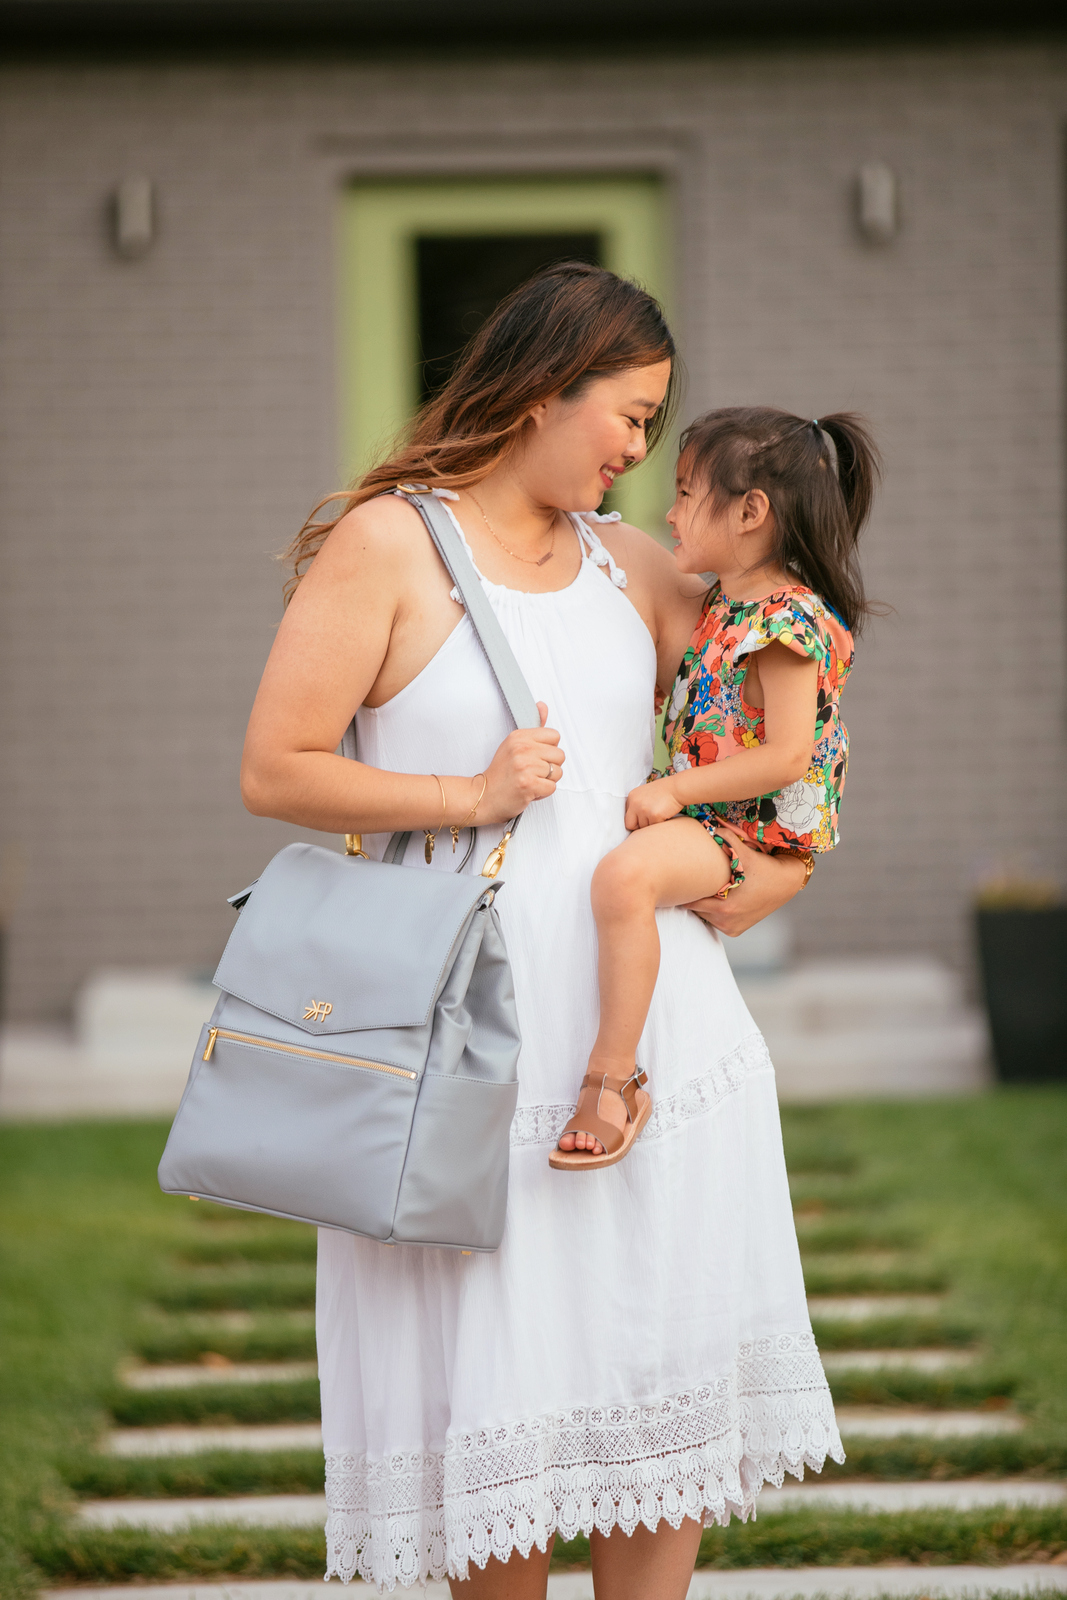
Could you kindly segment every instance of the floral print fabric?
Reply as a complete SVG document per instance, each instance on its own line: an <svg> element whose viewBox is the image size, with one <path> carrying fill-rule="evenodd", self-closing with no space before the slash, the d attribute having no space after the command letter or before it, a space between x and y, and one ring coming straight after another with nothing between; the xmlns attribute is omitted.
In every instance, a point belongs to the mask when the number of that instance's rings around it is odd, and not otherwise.
<svg viewBox="0 0 1067 1600"><path fill-rule="evenodd" d="M664 733L671 772L718 761L765 741L764 710L749 705L744 698L744 680L752 654L777 642L817 662L817 707L811 763L803 778L783 790L743 800L688 806L684 811L713 831L721 820L729 821L749 842L769 852L828 851L838 843L838 819L847 766L848 736L839 711L840 694L853 664L853 638L839 617L810 588L789 588L755 601L730 601L715 582L688 647L668 704Z"/></svg>

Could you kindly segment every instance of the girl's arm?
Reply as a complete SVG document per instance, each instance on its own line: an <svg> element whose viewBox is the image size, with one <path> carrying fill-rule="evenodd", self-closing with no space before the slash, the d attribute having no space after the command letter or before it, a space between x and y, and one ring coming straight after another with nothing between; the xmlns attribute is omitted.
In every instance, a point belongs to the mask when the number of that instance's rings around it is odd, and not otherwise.
<svg viewBox="0 0 1067 1600"><path fill-rule="evenodd" d="M760 651L759 675L764 697L765 742L711 763L675 773L634 790L627 800L626 827L632 829L668 820L688 805L746 799L783 789L803 777L811 761L817 706L817 662L775 642Z"/></svg>

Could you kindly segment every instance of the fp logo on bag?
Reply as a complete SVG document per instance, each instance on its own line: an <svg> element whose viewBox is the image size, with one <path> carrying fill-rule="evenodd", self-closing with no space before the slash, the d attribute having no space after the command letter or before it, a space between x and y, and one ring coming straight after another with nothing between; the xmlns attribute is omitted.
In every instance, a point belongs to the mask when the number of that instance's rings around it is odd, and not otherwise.
<svg viewBox="0 0 1067 1600"><path fill-rule="evenodd" d="M327 1001L317 1001L313 999L308 1004L304 1013L304 1020L324 1021L331 1012L333 1008L331 1003Z"/></svg>

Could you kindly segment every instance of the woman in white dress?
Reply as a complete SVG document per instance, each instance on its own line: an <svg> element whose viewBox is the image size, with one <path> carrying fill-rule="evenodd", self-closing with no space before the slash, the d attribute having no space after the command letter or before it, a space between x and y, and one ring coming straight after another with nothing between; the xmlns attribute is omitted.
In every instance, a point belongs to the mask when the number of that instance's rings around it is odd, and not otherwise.
<svg viewBox="0 0 1067 1600"><path fill-rule="evenodd" d="M511 817L524 813L503 869L498 904L514 974L522 1042L506 1230L496 1254L387 1246L336 1231L320 1230L317 1319L327 1483L329 1573L390 1590L448 1576L454 1595L483 1600L544 1600L553 1535L590 1534L597 1600L682 1600L704 1525L750 1515L762 1484L842 1456L828 1389L811 1333L789 1198L771 1062L734 983L718 934L686 909L661 911L662 971L639 1053L656 1109L626 1162L604 1171L553 1172L547 1158L571 1113L597 1026L596 946L588 889L596 863L623 838L624 798L651 768L654 693L668 691L699 611L702 586L679 576L668 553L641 531L594 515L604 493L664 426L674 346L654 300L600 268L551 268L508 298L472 342L445 390L420 416L409 443L365 480L334 522L307 525L296 555L313 559L283 619L250 721L241 786L249 809L329 832L358 832L378 856L391 830L416 830L407 862L422 862L424 831L437 837L430 870L455 870L450 829L474 814L476 843L466 870L477 872ZM480 647L416 512L388 491L411 479L440 489L547 725L515 732ZM805 881L802 863L745 852L746 881L728 900L699 908L721 930L735 934L789 899ZM334 753L355 717L359 761Z"/></svg>

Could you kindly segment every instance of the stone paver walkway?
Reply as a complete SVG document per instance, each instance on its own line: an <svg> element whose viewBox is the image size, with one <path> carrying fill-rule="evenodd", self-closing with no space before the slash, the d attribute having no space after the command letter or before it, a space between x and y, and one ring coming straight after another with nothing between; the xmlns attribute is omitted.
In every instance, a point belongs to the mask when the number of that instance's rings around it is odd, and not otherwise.
<svg viewBox="0 0 1067 1600"><path fill-rule="evenodd" d="M196 1387L223 1384L257 1384L285 1382L316 1378L318 1364L314 1361L291 1361L287 1362L256 1362L210 1365L203 1363L187 1364L153 1365L129 1368L121 1373L121 1380L126 1387L139 1390Z"/></svg>
<svg viewBox="0 0 1067 1600"><path fill-rule="evenodd" d="M789 1511L815 1506L824 1509L861 1509L873 1512L893 1512L924 1509L976 1510L996 1505L1041 1506L1067 1503L1067 1484L1032 1480L966 1480L962 1481L893 1483L810 1483L764 1488L757 1505L761 1512ZM96 1527L136 1526L168 1531L195 1524L224 1523L251 1526L296 1526L323 1525L327 1511L324 1495L277 1495L230 1498L215 1497L176 1499L115 1499L85 1502L79 1512L81 1522ZM1063 1582L1067 1591L1067 1570Z"/></svg>
<svg viewBox="0 0 1067 1600"><path fill-rule="evenodd" d="M874 1596L927 1597L931 1600L979 1600L996 1593L1024 1596L1067 1594L1067 1570L1061 1565L1035 1564L1000 1567L955 1566L769 1569L699 1572L692 1580L687 1600L813 1600L825 1596L833 1600L874 1600ZM324 1591L322 1582L221 1582L44 1591L42 1600L166 1600L319 1600L342 1589ZM561 1573L550 1576L547 1600L593 1600L592 1577L587 1573ZM417 1596L419 1600L451 1600L446 1583L429 1583L424 1589L396 1592ZM362 1585L347 1592L354 1595L375 1593Z"/></svg>
<svg viewBox="0 0 1067 1600"><path fill-rule="evenodd" d="M838 1350L820 1353L823 1366L827 1374L891 1369L927 1372L935 1372L960 1368L973 1364L976 1359L976 1352L948 1347L935 1348Z"/></svg>
<svg viewBox="0 0 1067 1600"><path fill-rule="evenodd" d="M193 1525L218 1524L270 1527L323 1526L328 1515L325 1495L272 1495L231 1498L216 1497L171 1499L115 1499L84 1502L79 1510L78 1521L99 1528L138 1527L169 1531Z"/></svg>
<svg viewBox="0 0 1067 1600"><path fill-rule="evenodd" d="M126 1457L139 1456L155 1457L185 1455L215 1450L268 1451L290 1449L322 1449L321 1426L315 1423L214 1426L173 1426L154 1428L121 1428L113 1430L102 1443L105 1453ZM1024 1426L1022 1419L1008 1411L975 1411L921 1410L917 1408L838 1407L836 1413L841 1432L844 1437L890 1437L912 1435L941 1438L1017 1432Z"/></svg>
<svg viewBox="0 0 1067 1600"><path fill-rule="evenodd" d="M1067 1483L1023 1479L1005 1480L982 1479L974 1480L888 1482L821 1482L812 1477L799 1485L790 1480L780 1490L768 1485L760 1494L757 1507L760 1512L789 1511L814 1506L824 1509L861 1509L876 1512L891 1512L932 1509L977 1510L997 1505L1042 1507L1067 1504Z"/></svg>
<svg viewBox="0 0 1067 1600"><path fill-rule="evenodd" d="M946 1296L934 1294L869 1294L856 1296L810 1295L807 1302L809 1314L813 1319L859 1321L880 1317L917 1316L932 1316L942 1311Z"/></svg>
<svg viewBox="0 0 1067 1600"><path fill-rule="evenodd" d="M977 1411L923 1410L906 1408L858 1407L839 1406L834 1409L842 1436L863 1437L892 1437L910 1435L941 1438L981 1435L995 1435L1018 1432L1024 1427L1023 1419L1009 1411Z"/></svg>
<svg viewBox="0 0 1067 1600"><path fill-rule="evenodd" d="M288 1423L221 1426L171 1426L155 1428L136 1427L115 1429L107 1436L103 1446L105 1453L126 1457L143 1456L147 1457L188 1455L215 1450L266 1451L322 1448L321 1426L317 1423Z"/></svg>

